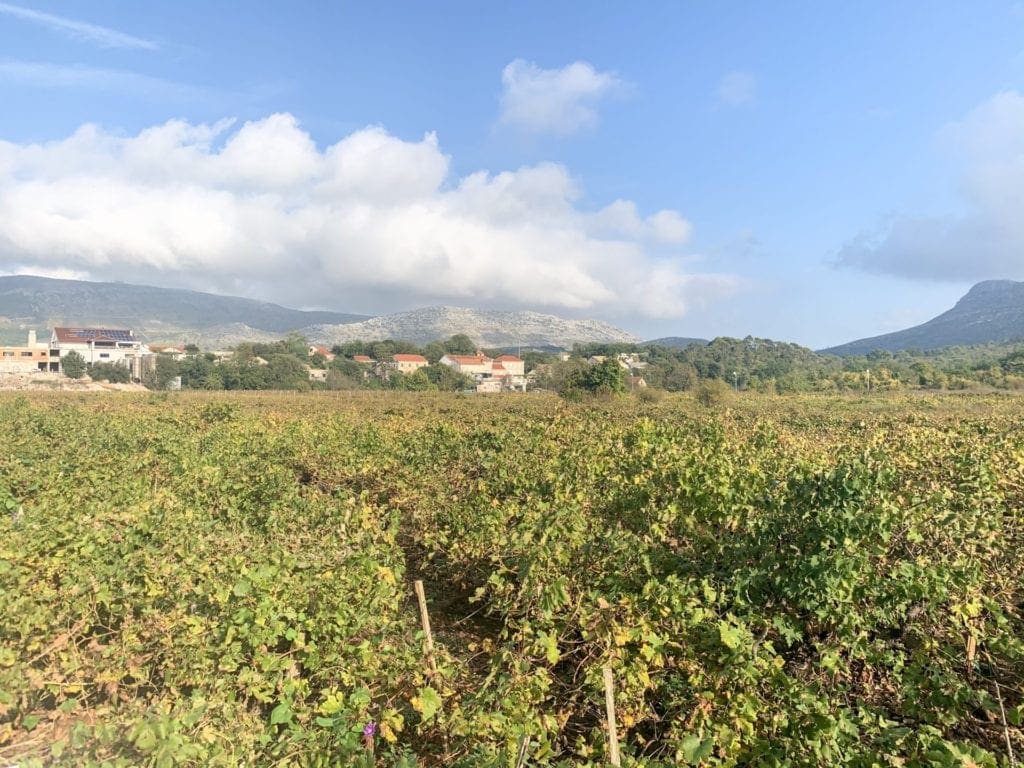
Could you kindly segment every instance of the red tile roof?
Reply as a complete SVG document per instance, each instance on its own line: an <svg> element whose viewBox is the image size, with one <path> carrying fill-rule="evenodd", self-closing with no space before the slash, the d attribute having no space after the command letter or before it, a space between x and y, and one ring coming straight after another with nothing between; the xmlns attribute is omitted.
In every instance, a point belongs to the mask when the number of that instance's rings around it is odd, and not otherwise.
<svg viewBox="0 0 1024 768"><path fill-rule="evenodd" d="M521 358L511 355L503 355L496 358L497 361L502 362L523 362Z"/></svg>
<svg viewBox="0 0 1024 768"><path fill-rule="evenodd" d="M426 363L428 362L426 358L420 355L414 354L396 354L392 356L393 361L398 362L409 362Z"/></svg>
<svg viewBox="0 0 1024 768"><path fill-rule="evenodd" d="M372 363L375 361L370 357L366 355L360 354L352 356L352 360L359 363Z"/></svg>
<svg viewBox="0 0 1024 768"><path fill-rule="evenodd" d="M490 362L490 359L482 355L472 355L474 356L448 354L446 357L460 365L482 365Z"/></svg>

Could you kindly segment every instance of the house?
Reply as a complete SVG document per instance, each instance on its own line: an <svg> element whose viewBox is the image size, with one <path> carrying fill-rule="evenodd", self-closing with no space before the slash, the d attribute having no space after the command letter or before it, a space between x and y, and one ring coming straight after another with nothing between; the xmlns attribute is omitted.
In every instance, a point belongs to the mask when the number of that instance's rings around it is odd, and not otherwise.
<svg viewBox="0 0 1024 768"><path fill-rule="evenodd" d="M394 354L389 366L393 370L405 374L412 373L428 365L428 360L423 356L416 354Z"/></svg>
<svg viewBox="0 0 1024 768"><path fill-rule="evenodd" d="M373 365L375 361L367 355L363 354L357 354L352 357L352 360L357 363L365 365Z"/></svg>
<svg viewBox="0 0 1024 768"><path fill-rule="evenodd" d="M446 354L440 358L440 363L449 366L459 373L473 377L483 377L490 376L495 361L479 352L474 355L464 355Z"/></svg>
<svg viewBox="0 0 1024 768"><path fill-rule="evenodd" d="M525 389L526 383L524 369L526 364L519 357L505 354L493 360L479 352L474 355L461 355L445 354L439 362L452 368L459 373L474 378L478 384L493 381L498 384L490 384L483 390L478 387L477 391L500 391L504 389Z"/></svg>
<svg viewBox="0 0 1024 768"><path fill-rule="evenodd" d="M335 357L331 350L325 347L316 345L308 345L308 353L310 357L314 356L319 354L328 361L332 361Z"/></svg>
<svg viewBox="0 0 1024 768"><path fill-rule="evenodd" d="M51 352L45 343L38 343L36 339L36 333L33 329L27 333L27 344L23 346L6 346L0 347L0 373L59 372L59 357L51 356Z"/></svg>
<svg viewBox="0 0 1024 768"><path fill-rule="evenodd" d="M608 359L606 356L596 355L588 358L587 362L591 365L599 365L604 363ZM628 371L630 370L630 366L620 358L616 358L617 365L624 370Z"/></svg>
<svg viewBox="0 0 1024 768"><path fill-rule="evenodd" d="M62 359L72 352L76 352L82 356L87 364L106 363L122 365L128 368L134 378L141 378L143 370L143 358L152 353L129 329L63 327L55 327L50 342L50 356Z"/></svg>
<svg viewBox="0 0 1024 768"><path fill-rule="evenodd" d="M170 356L175 360L183 360L188 354L183 346L167 345L148 345L150 352L157 354L161 354Z"/></svg>
<svg viewBox="0 0 1024 768"><path fill-rule="evenodd" d="M622 353L617 356L621 366L623 365L630 370L642 370L647 368L648 363L640 358L636 353Z"/></svg>
<svg viewBox="0 0 1024 768"><path fill-rule="evenodd" d="M518 376L520 377L525 375L525 361L518 357L513 355L501 355L495 359L495 362L500 364L511 376Z"/></svg>
<svg viewBox="0 0 1024 768"><path fill-rule="evenodd" d="M501 379L484 379L477 383L475 389L477 393L497 393L503 391L503 383Z"/></svg>

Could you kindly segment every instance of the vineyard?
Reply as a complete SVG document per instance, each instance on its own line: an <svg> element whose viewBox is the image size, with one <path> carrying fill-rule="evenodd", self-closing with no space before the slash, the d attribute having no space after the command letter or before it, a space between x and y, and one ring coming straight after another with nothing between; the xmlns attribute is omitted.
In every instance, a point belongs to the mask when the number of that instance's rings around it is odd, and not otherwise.
<svg viewBox="0 0 1024 768"><path fill-rule="evenodd" d="M54 394L0 396L0 766L466 766L600 766L609 760L603 669L611 668L622 766L1007 766L1024 754L1024 401L1013 395L741 397L704 408L686 393L649 403L627 398L569 404L552 396L486 397L392 393L104 395ZM437 668L432 670L413 583L424 582Z"/></svg>

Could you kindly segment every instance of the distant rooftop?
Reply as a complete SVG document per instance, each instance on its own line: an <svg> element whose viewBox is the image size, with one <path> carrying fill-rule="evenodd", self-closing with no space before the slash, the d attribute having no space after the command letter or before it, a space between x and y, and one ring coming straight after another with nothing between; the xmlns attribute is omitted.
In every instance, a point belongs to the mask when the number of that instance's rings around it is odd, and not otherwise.
<svg viewBox="0 0 1024 768"><path fill-rule="evenodd" d="M66 343L97 341L134 342L137 341L130 329L92 328L65 327L54 327L54 333L58 341Z"/></svg>

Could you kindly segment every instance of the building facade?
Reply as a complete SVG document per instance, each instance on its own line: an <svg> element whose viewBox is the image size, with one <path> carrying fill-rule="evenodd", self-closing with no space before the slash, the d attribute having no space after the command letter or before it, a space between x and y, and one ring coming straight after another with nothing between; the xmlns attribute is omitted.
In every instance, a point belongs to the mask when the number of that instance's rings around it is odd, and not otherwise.
<svg viewBox="0 0 1024 768"><path fill-rule="evenodd" d="M59 356L51 356L51 350L47 344L37 342L36 333L33 329L27 333L27 344L23 346L6 346L0 347L0 373L17 373L22 374L44 372L57 373L60 369Z"/></svg>
<svg viewBox="0 0 1024 768"><path fill-rule="evenodd" d="M425 357L417 354L394 354L390 366L392 370L405 374L414 372L430 364Z"/></svg>
<svg viewBox="0 0 1024 768"><path fill-rule="evenodd" d="M57 327L53 331L50 344L50 356L62 359L72 352L76 352L82 356L87 364L108 363L126 366L134 378L141 379L143 372L143 359L150 354L149 349L128 329Z"/></svg>

